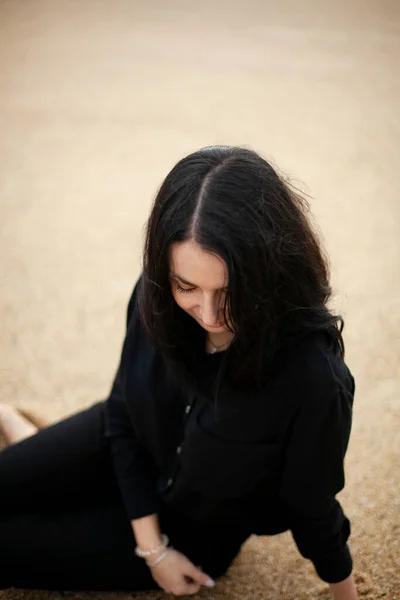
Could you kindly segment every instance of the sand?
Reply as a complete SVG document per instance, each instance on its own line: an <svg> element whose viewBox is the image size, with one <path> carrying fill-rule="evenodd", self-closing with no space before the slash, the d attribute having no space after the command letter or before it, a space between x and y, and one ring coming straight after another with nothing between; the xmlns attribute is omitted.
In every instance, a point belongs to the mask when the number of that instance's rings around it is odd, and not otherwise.
<svg viewBox="0 0 400 600"><path fill-rule="evenodd" d="M126 303L139 270L143 227L154 193L168 170L182 155L207 144L226 143L252 146L281 167L308 195L331 257L335 304L346 318L347 361L357 380L353 433L346 463L347 485L340 498L353 524L352 547L361 599L400 599L399 490L400 297L400 210L398 168L400 149L400 5L396 0L262 1L102 0L4 0L0 2L0 229L1 291L0 400L27 407L55 421L106 396L116 365L123 333ZM327 586L316 578L312 566L300 557L288 533L276 538L251 538L226 577L215 590L198 596L215 600L275 600L328 599ZM60 592L0 591L0 600L51 600L62 597ZM131 594L75 594L71 598L131 598ZM165 594L135 594L139 600L160 600Z"/></svg>

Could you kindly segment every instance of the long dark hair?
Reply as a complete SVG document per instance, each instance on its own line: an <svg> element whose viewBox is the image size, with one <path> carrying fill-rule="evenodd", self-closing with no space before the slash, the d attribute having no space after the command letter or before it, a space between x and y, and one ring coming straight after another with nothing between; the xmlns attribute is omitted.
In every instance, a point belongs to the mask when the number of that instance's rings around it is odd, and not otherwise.
<svg viewBox="0 0 400 600"><path fill-rule="evenodd" d="M286 344L315 331L324 331L343 356L344 348L341 334L343 322L326 307L331 294L328 265L318 237L310 222L308 202L280 176L269 163L253 151L237 147L213 146L199 150L182 159L169 173L159 189L148 221L144 249L143 276L139 292L139 306L142 323L164 358L170 373L183 386L196 386L196 367L204 354L205 331L177 305L172 296L169 274L169 249L172 243L193 239L206 250L221 257L226 263L229 277L224 314L233 324L234 340L223 358L224 374L234 386L263 385L268 377L276 355Z"/></svg>

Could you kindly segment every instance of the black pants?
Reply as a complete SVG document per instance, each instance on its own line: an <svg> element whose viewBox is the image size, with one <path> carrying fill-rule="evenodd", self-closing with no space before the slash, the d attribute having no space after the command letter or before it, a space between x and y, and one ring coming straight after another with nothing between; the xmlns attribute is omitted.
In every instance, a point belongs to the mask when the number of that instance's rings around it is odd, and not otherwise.
<svg viewBox="0 0 400 600"><path fill-rule="evenodd" d="M46 429L31 437L0 452L0 589L11 587L65 590L149 590L157 587L144 561L134 555L135 540L114 478L108 443L104 436L104 415L103 404L99 403L90 408ZM159 515L163 531L169 535L172 545L214 578L224 574L247 536L237 531L211 528L176 515L166 505Z"/></svg>

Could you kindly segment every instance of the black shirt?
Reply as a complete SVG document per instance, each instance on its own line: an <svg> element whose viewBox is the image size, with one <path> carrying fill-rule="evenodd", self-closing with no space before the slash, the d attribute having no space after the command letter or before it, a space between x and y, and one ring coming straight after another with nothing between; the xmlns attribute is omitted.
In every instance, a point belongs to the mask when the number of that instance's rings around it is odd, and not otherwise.
<svg viewBox="0 0 400 600"><path fill-rule="evenodd" d="M345 486L343 462L350 435L354 381L342 358L333 352L323 334L313 334L283 351L268 385L262 393L229 391L219 400L183 396L168 378L162 357L146 335L139 318L135 286L128 308L127 331L120 364L111 393L106 403L106 435L110 440L115 470L128 516L131 520L159 512L164 502L187 516L208 523L240 524L251 534L274 534L290 529L301 554L312 560L320 578L331 583L342 581L352 572L352 560L346 543L350 533L350 524L334 496ZM217 372L221 354L205 355L200 366L206 379Z"/></svg>

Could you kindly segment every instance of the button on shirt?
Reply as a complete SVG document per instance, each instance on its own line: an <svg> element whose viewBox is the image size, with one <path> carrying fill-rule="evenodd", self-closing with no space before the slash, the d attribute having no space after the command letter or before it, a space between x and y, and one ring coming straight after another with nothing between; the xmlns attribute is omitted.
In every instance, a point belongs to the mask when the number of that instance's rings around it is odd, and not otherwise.
<svg viewBox="0 0 400 600"><path fill-rule="evenodd" d="M134 520L158 512L167 505L187 516L211 524L239 524L251 534L274 534L290 529L301 554L312 561L320 577L331 583L344 580L351 572L352 562L347 543L351 527L335 497L344 485L343 461L350 435L354 381L342 358L333 352L322 335L311 335L286 351L265 391L243 394L225 389L217 403L202 396L185 399L168 379L162 357L148 339L139 319L136 287L129 302L127 332L118 371L110 395L105 404L106 434L110 443L115 471L129 520ZM221 355L205 355L201 367L206 378L217 372Z"/></svg>

